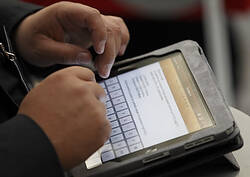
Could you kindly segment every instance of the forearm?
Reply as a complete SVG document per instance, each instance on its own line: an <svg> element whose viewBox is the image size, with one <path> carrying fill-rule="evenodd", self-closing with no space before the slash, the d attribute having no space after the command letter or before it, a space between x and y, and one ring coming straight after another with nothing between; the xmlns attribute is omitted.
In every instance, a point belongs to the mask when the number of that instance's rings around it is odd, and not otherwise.
<svg viewBox="0 0 250 177"><path fill-rule="evenodd" d="M10 177L21 176L34 176L41 177L45 176L62 177L63 175L63 171L59 162L58 158L54 149L47 137L36 123L31 119L23 115L18 115L10 120L0 125L0 176Z"/></svg>

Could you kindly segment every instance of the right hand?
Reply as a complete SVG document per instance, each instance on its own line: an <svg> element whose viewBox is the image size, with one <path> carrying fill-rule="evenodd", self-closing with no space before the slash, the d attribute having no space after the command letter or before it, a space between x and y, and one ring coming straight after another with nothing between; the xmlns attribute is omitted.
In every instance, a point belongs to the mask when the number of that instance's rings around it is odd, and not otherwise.
<svg viewBox="0 0 250 177"><path fill-rule="evenodd" d="M98 10L78 3L66 2L59 2L45 8L27 17L21 22L16 31L16 35L14 39L19 53L27 62L39 66L50 66L56 64L84 64L92 62L92 56L89 50L92 46L97 54L98 54L94 60L98 72L101 77L106 78L108 77L112 66L117 55L123 55L127 47L130 36L126 25L122 19L118 17L102 15Z"/></svg>
<svg viewBox="0 0 250 177"><path fill-rule="evenodd" d="M106 117L106 110L104 102L105 98L105 93L103 88L95 82L95 77L92 71L85 68L74 66L57 72L51 75L43 81L28 94L23 100L19 109L18 114L23 114L28 116L38 124L49 138L55 149L62 165L65 170L71 168L85 160L93 153L103 145L108 138L111 130L109 122Z"/></svg>

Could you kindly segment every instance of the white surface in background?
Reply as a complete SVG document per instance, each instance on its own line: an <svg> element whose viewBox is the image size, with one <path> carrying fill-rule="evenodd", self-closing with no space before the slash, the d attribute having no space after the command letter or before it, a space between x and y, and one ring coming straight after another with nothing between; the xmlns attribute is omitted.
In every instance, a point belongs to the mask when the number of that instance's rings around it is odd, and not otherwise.
<svg viewBox="0 0 250 177"><path fill-rule="evenodd" d="M219 85L226 100L230 105L234 105L235 101L233 91L233 78L231 66L231 57L229 47L229 35L227 30L225 10L223 4L224 1L220 0L202 0L202 6L204 10L203 16L203 20L205 37L205 42L207 45L208 57L211 62L212 67L215 73Z"/></svg>
<svg viewBox="0 0 250 177"><path fill-rule="evenodd" d="M246 13L237 14L233 15L231 19L232 29L235 45L234 45L236 49L236 57L238 58L234 58L235 62L237 62L237 64L238 68L234 68L239 72L235 74L239 77L236 77L237 81L236 82L238 83L236 93L236 104L238 108L247 113L250 114L250 47L249 49L250 43L250 12Z"/></svg>

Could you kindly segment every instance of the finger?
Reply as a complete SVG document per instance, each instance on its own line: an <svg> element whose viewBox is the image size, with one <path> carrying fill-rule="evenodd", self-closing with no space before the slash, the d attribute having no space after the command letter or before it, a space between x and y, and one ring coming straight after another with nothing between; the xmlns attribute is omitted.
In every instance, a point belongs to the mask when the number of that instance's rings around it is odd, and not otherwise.
<svg viewBox="0 0 250 177"><path fill-rule="evenodd" d="M91 7L76 3L70 3L68 6L66 11L68 19L70 19L71 23L75 26L83 28L87 28L91 34L93 45L94 48L96 53L101 54L104 52L106 42L107 38L107 30L103 20L100 13L97 9L91 8Z"/></svg>
<svg viewBox="0 0 250 177"><path fill-rule="evenodd" d="M87 18L86 22L91 33L93 44L94 49L97 54L103 54L104 52L107 39L107 31L106 26L105 26L100 14L89 15L91 16L88 18Z"/></svg>
<svg viewBox="0 0 250 177"><path fill-rule="evenodd" d="M114 16L107 16L112 19L113 19L113 21L117 24L115 25L119 26L121 33L121 47L119 51L119 54L120 56L124 54L130 39L129 31L125 23L122 18Z"/></svg>
<svg viewBox="0 0 250 177"><path fill-rule="evenodd" d="M103 88L98 84L94 82L89 82L87 83L93 92L95 96L98 100L99 101L105 105L106 101L106 94Z"/></svg>
<svg viewBox="0 0 250 177"><path fill-rule="evenodd" d="M70 31L64 34L64 42L74 44L83 48L87 49L91 47L93 43L92 41L91 34L88 30L89 29L75 29L74 31Z"/></svg>
<svg viewBox="0 0 250 177"><path fill-rule="evenodd" d="M124 55L125 52L130 39L129 31L123 20L120 18L119 20L121 32L122 35L120 36L122 37L121 46L119 53L120 56Z"/></svg>
<svg viewBox="0 0 250 177"><path fill-rule="evenodd" d="M43 39L39 41L39 45L38 49L39 53L38 52L39 60L39 64L43 66L49 66L55 64L88 64L92 61L92 56L90 52L86 49L76 45L72 44L55 41L52 39L46 37L42 37Z"/></svg>
<svg viewBox="0 0 250 177"><path fill-rule="evenodd" d="M89 69L84 67L78 66L71 66L73 67L69 67L60 71L65 72L68 74L71 74L75 76L79 79L85 81L90 81L94 83L95 83L96 79L95 81L95 74Z"/></svg>
<svg viewBox="0 0 250 177"><path fill-rule="evenodd" d="M116 47L116 43L114 35L110 34L107 40L107 42L105 48L105 52L101 55L99 55L96 57L95 64L96 67L99 75L101 76L99 77L105 78L109 77L110 71L113 65L115 58L117 54Z"/></svg>
<svg viewBox="0 0 250 177"><path fill-rule="evenodd" d="M93 121L97 121L99 122L98 124L103 126L99 127L100 131L98 132L101 132L98 137L104 140L103 141L99 146L101 146L107 141L110 136L111 131L111 127L110 122L107 118L106 113L106 107L103 103L98 100L93 100L92 98L93 103L95 106L97 110L98 113L99 111L99 116L95 116L93 120ZM86 121L85 119L84 121Z"/></svg>

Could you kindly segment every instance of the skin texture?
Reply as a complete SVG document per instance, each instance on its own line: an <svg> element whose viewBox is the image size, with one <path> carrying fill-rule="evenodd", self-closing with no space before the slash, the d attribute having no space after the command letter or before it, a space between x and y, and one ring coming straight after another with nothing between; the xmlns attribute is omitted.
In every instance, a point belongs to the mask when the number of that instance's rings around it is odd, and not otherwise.
<svg viewBox="0 0 250 177"><path fill-rule="evenodd" d="M103 88L98 84L95 81L94 73L88 69L77 66L74 66L54 73L44 80L25 97L20 106L18 113L21 114L27 115L35 121L39 125L49 138L55 149L62 165L64 169L69 169L85 160L105 143L109 136L111 130L109 122L106 118L106 112L105 105L103 102L105 95Z"/></svg>
<svg viewBox="0 0 250 177"><path fill-rule="evenodd" d="M61 163L65 170L69 169L86 160L89 156L103 145L108 138L111 130L109 122L106 117L105 98L105 91L96 82L93 72L85 68L78 66L74 66L54 73L45 79L33 89L28 94L21 103L18 113L26 115L35 121L42 129L48 137L55 149ZM125 24L121 18L112 16L104 16L97 10L90 7L75 3L65 2L60 2L45 8L25 18L17 28L14 38L18 52L25 60L31 64L42 67L46 67L56 64L85 64L93 61L89 48L93 47L97 55L94 61L100 76L104 78L108 77L116 56L124 54L129 40L129 33Z"/></svg>
<svg viewBox="0 0 250 177"><path fill-rule="evenodd" d="M17 48L18 52L23 56L26 61L34 65L47 67L56 64L86 64L92 61L92 56L88 49L92 46L98 55L95 59L95 64L100 76L104 78L108 77L116 56L124 54L129 41L129 32L123 20L118 17L101 15L98 10L81 4L68 2L59 2L48 7L28 17L22 22L17 31L15 41L16 39Z"/></svg>

